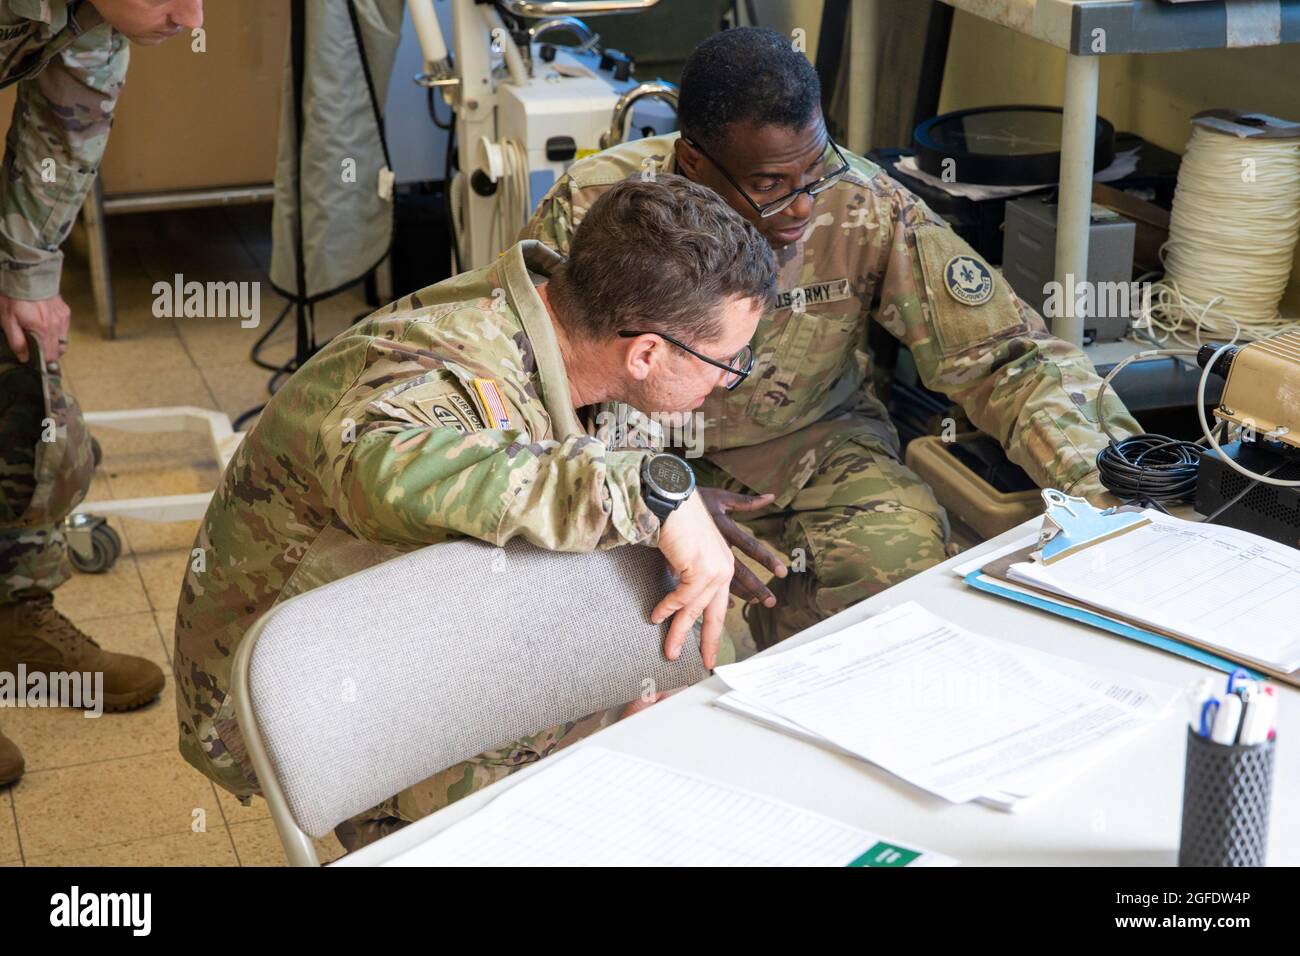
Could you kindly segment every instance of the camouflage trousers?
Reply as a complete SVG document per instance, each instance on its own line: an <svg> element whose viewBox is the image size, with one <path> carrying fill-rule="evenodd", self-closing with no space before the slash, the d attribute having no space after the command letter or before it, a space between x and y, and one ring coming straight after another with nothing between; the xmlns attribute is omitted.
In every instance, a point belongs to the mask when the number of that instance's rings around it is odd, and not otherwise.
<svg viewBox="0 0 1300 956"><path fill-rule="evenodd" d="M32 359L21 364L0 336L0 604L47 593L66 580L71 572L60 522L86 497L93 470L93 454L79 406L64 389L58 363L44 363L35 339L27 338Z"/></svg>
<svg viewBox="0 0 1300 956"><path fill-rule="evenodd" d="M701 483L744 494L775 494L775 505L760 512L732 516L784 559L791 573L768 584L777 598L776 607L748 606L746 615L757 650L762 650L947 558L950 530L947 515L923 480L899 461L892 427L849 410L791 434L753 447L720 453L693 464Z"/></svg>

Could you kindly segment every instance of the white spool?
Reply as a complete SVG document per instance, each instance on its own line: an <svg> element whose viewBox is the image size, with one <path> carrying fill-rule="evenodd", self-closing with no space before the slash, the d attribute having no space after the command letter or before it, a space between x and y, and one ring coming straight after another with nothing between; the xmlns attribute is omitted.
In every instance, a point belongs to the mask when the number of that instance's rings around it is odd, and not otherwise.
<svg viewBox="0 0 1300 956"><path fill-rule="evenodd" d="M1238 118L1198 117L1180 169L1168 240L1161 251L1166 276L1153 286L1151 302L1143 312L1144 324L1163 341L1171 337L1184 344L1200 344L1203 337L1218 340L1257 339L1274 333L1293 324L1279 315L1278 307L1291 273L1300 226L1300 140L1291 129L1272 130L1270 135L1258 135L1258 125L1241 126ZM1230 131L1237 129L1248 131L1243 136Z"/></svg>

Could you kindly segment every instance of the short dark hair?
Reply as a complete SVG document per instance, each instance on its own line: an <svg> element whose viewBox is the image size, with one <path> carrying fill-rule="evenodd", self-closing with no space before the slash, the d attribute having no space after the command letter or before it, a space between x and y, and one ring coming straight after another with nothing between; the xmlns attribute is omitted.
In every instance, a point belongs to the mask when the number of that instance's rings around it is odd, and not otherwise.
<svg viewBox="0 0 1300 956"><path fill-rule="evenodd" d="M776 271L775 259L767 241L714 191L676 175L660 173L654 181L641 181L639 173L612 186L591 205L572 239L568 259L553 270L548 290L559 320L566 330L593 340L626 331L653 331L697 341L714 340L723 332L717 308L729 297L753 298L766 307L773 300Z"/></svg>
<svg viewBox="0 0 1300 956"><path fill-rule="evenodd" d="M821 90L817 73L804 54L794 49L790 37L766 28L744 27L726 30L706 38L690 53L681 74L678 121L683 134L706 147L722 145L732 124L745 120L760 125L773 125L800 130L811 122L820 106Z"/></svg>

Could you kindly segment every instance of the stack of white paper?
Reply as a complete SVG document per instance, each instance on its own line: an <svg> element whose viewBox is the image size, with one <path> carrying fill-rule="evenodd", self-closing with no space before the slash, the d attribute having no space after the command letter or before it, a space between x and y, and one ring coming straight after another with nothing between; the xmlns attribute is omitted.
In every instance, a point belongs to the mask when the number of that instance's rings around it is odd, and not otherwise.
<svg viewBox="0 0 1300 956"><path fill-rule="evenodd" d="M952 802L978 800L1007 810L1088 767L1112 748L1161 717L1181 691L1164 685L1110 676L1049 655L973 634L909 602L844 630L786 651L719 668L716 673L734 690L719 705L866 760Z"/></svg>
<svg viewBox="0 0 1300 956"><path fill-rule="evenodd" d="M927 866L955 864L951 858L898 843L789 804L645 760L595 746L585 746L547 760L545 768L496 798L474 815L389 861L384 865L559 866Z"/></svg>
<svg viewBox="0 0 1300 956"><path fill-rule="evenodd" d="M1290 673L1300 667L1300 634L1294 626L1296 600L1300 597L1300 550L1231 528L1186 521L1148 509L1149 523L1047 565L1032 560L1011 565L1008 572L1011 578L1121 616L1219 648L1227 653Z"/></svg>

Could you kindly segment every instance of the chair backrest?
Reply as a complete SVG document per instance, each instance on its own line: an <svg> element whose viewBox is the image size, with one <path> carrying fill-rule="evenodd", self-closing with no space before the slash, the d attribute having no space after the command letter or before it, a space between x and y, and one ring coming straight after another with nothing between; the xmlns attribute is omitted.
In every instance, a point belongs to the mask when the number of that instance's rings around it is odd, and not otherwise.
<svg viewBox="0 0 1300 956"><path fill-rule="evenodd" d="M586 554L552 553L517 540L500 549L472 539L427 547L294 597L264 614L242 642L235 661L233 687L239 724L258 778L292 863L316 863L309 836L322 837L340 822L455 763L534 732L637 699L646 689L670 690L706 677L696 641L689 641L678 662L668 662L661 653L667 625L651 626L649 613L673 585L661 555L653 548L629 546Z"/></svg>

